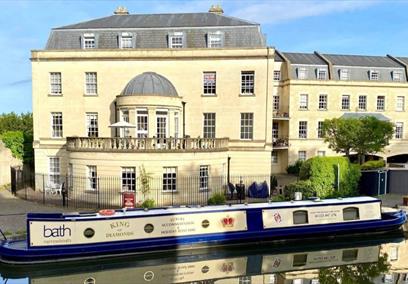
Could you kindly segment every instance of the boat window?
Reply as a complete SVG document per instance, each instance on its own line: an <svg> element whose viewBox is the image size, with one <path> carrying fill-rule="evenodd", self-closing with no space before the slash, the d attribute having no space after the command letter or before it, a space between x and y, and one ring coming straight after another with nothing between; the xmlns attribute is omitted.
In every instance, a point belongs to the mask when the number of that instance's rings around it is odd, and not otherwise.
<svg viewBox="0 0 408 284"><path fill-rule="evenodd" d="M147 224L144 226L144 230L146 233L150 233L153 232L154 228L155 227L151 224Z"/></svg>
<svg viewBox="0 0 408 284"><path fill-rule="evenodd" d="M202 223L202 227L204 228L208 228L210 224L208 220L203 220Z"/></svg>
<svg viewBox="0 0 408 284"><path fill-rule="evenodd" d="M88 228L84 230L84 236L87 238L91 238L95 235L95 231L91 228Z"/></svg>
<svg viewBox="0 0 408 284"><path fill-rule="evenodd" d="M305 210L298 210L293 212L293 220L294 224L307 224L308 222L308 212Z"/></svg>
<svg viewBox="0 0 408 284"><path fill-rule="evenodd" d="M307 254L298 254L293 256L293 267L305 266L307 261Z"/></svg>
<svg viewBox="0 0 408 284"><path fill-rule="evenodd" d="M342 255L342 261L348 262L349 261L353 261L357 260L358 254L358 249L350 249L346 250L343 250Z"/></svg>
<svg viewBox="0 0 408 284"><path fill-rule="evenodd" d="M343 220L345 221L354 220L358 220L360 219L359 214L359 208L355 207L348 207L343 209Z"/></svg>

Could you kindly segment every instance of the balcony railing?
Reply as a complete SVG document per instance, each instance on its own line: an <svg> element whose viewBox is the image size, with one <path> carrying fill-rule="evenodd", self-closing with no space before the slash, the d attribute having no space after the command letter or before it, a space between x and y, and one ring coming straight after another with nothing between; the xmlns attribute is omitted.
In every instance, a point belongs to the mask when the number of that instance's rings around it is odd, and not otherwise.
<svg viewBox="0 0 408 284"><path fill-rule="evenodd" d="M186 151L193 152L207 152L228 150L229 142L229 138L216 138L212 139L204 138L121 138L117 137L111 138L71 137L67 137L67 151L86 151L109 152L182 152Z"/></svg>
<svg viewBox="0 0 408 284"><path fill-rule="evenodd" d="M288 138L273 138L273 148L278 149L287 149L289 147L289 143Z"/></svg>
<svg viewBox="0 0 408 284"><path fill-rule="evenodd" d="M289 113L285 112L281 112L275 111L273 113L273 119L278 120L289 120Z"/></svg>

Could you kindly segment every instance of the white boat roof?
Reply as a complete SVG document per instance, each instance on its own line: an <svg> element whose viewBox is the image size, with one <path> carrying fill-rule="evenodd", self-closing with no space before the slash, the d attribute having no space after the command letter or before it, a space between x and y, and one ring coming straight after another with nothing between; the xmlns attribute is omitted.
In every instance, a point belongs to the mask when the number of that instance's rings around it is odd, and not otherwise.
<svg viewBox="0 0 408 284"><path fill-rule="evenodd" d="M313 200L292 201L282 202L262 203L242 204L207 206L194 206L196 205L188 206L174 207L154 209L144 210L130 210L126 211L116 210L115 215L108 216L97 214L88 214L74 215L74 213L70 214L65 214L64 218L68 220L77 219L111 218L122 217L147 216L151 217L157 215L180 214L196 213L201 211L205 212L222 211L234 211L242 209L252 209L263 208L268 209L268 208L291 207L305 207L313 205L327 206L332 205L348 203L353 204L353 203L376 202L374 201L380 202L379 199L371 197L349 197L351 198L346 198Z"/></svg>

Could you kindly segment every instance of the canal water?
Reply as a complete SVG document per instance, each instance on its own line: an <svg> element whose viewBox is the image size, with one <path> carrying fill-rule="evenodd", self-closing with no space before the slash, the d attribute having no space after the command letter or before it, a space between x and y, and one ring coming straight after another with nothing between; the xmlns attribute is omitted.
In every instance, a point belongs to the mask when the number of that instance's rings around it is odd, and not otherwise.
<svg viewBox="0 0 408 284"><path fill-rule="evenodd" d="M102 283L111 284L121 283L144 284L172 283L217 284L321 284L333 284L344 283L348 284L389 283L408 284L408 236L404 236L402 232L392 234L359 238L346 237L321 240L302 240L289 243L263 243L220 248L213 248L202 250L180 251L144 256L135 256L124 258L114 258L101 261L83 261L79 262L23 267L13 267L0 265L1 282L9 284L19 284L23 283L42 284L67 283L72 284L98 284Z"/></svg>

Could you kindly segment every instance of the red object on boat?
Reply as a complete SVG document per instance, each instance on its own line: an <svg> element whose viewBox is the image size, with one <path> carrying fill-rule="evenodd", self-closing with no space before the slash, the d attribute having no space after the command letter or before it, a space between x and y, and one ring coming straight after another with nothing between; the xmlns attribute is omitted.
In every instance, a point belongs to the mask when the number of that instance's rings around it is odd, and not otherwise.
<svg viewBox="0 0 408 284"><path fill-rule="evenodd" d="M135 206L135 194L131 192L124 192L122 196L122 208L134 208Z"/></svg>
<svg viewBox="0 0 408 284"><path fill-rule="evenodd" d="M109 216L113 215L117 212L113 209L102 209L104 210L100 210L99 213L100 215Z"/></svg>

